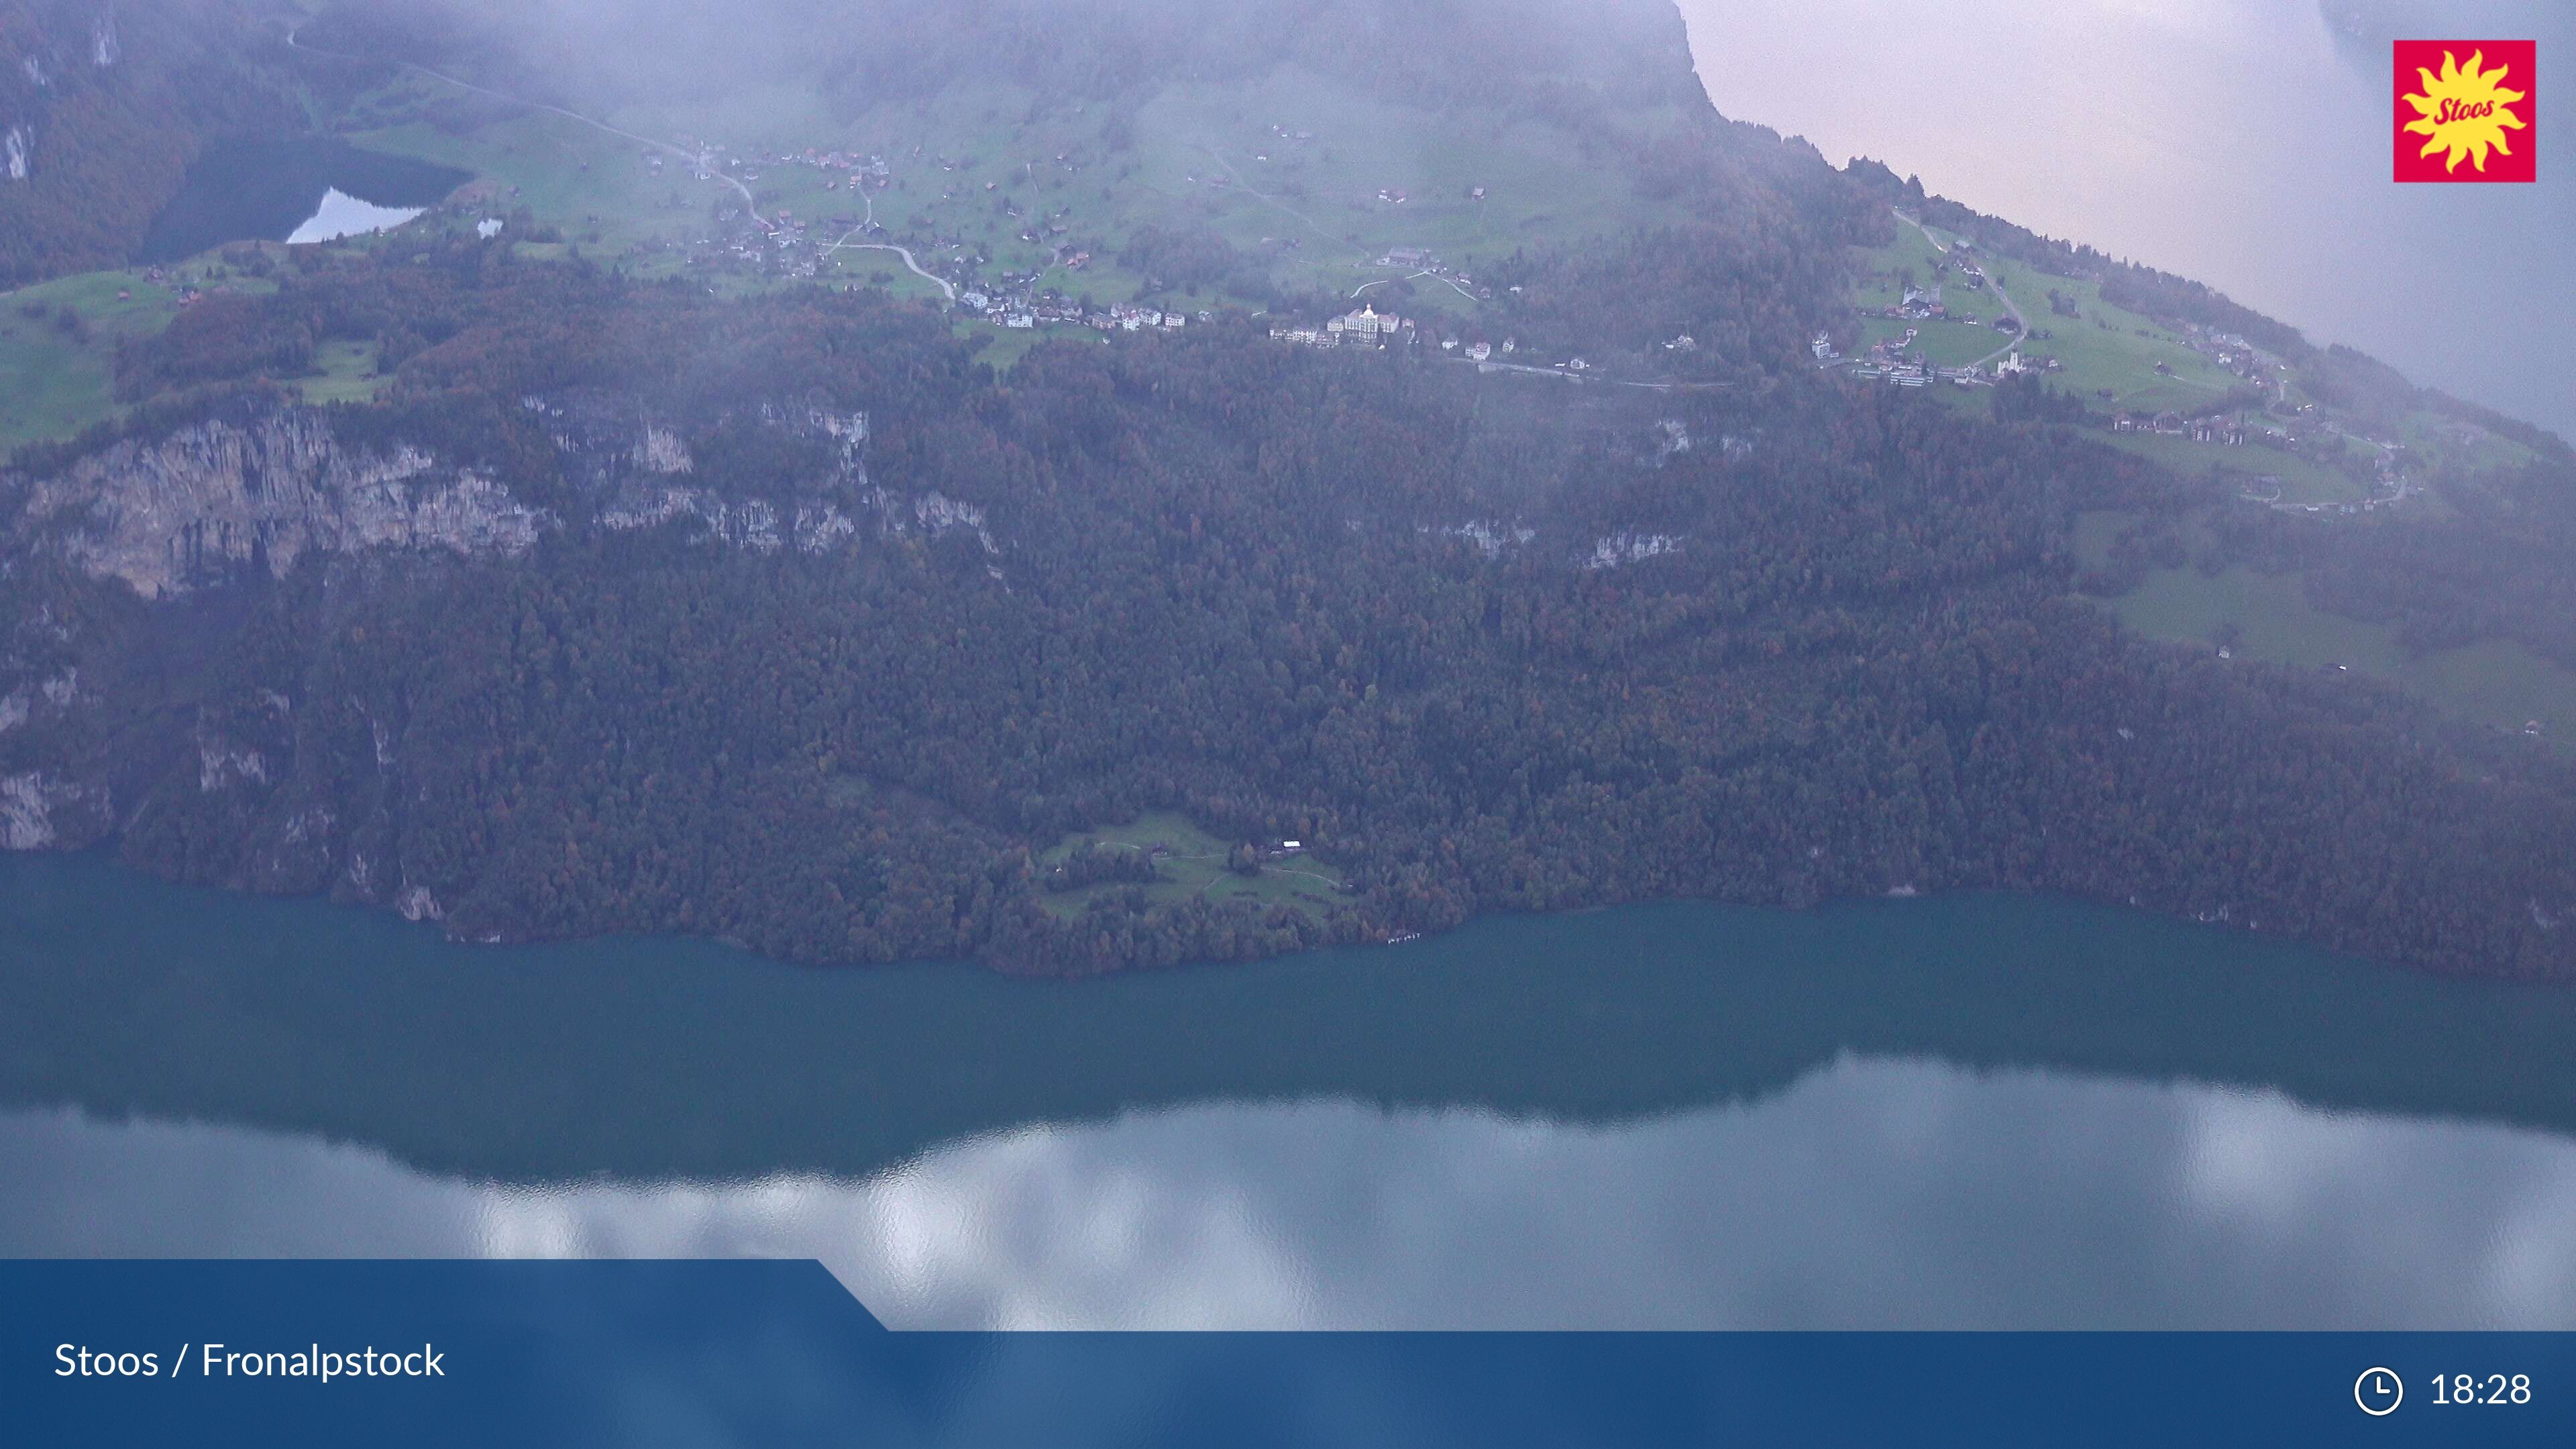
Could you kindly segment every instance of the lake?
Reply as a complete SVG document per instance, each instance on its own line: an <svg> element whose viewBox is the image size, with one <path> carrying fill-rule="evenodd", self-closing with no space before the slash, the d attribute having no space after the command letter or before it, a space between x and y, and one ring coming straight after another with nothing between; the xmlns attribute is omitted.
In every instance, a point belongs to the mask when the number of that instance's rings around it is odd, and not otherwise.
<svg viewBox="0 0 2576 1449"><path fill-rule="evenodd" d="M2171 0L1960 0L1931 8L1905 0L1810 0L1795 7L1681 0L1701 80L1722 113L1811 139L1835 164L1866 154L1977 210L2206 282L2324 342L2351 343L2429 384L2576 437L2576 376L2565 365L2576 312L2557 265L2576 226L2576 110L2562 102L2539 106L2540 181L2530 185L2398 185L2391 180L2391 36L2536 38L2543 58L2576 53L2576 9L2558 0Z"/></svg>
<svg viewBox="0 0 2576 1449"><path fill-rule="evenodd" d="M844 971L793 969L706 942L652 939L501 949L463 947L379 913L167 886L92 857L0 857L0 1255L776 1254L819 1257L897 1326L2576 1327L2576 992L2441 980L2203 927L2049 898L1963 895L1792 912L1684 904L1482 922L1420 943L1073 983L1010 980L955 964Z"/></svg>
<svg viewBox="0 0 2576 1449"><path fill-rule="evenodd" d="M400 225L472 178L467 172L422 161L367 152L332 139L310 137L234 144L211 147L187 172L180 190L149 227L140 255L144 262L173 262L228 242L244 240L315 242Z"/></svg>

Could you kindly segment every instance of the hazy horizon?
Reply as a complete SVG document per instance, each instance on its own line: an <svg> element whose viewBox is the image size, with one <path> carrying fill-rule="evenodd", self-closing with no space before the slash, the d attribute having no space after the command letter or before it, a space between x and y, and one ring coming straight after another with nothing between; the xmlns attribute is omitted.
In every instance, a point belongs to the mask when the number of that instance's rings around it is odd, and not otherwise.
<svg viewBox="0 0 2576 1449"><path fill-rule="evenodd" d="M2318 4L2220 0L1968 0L1933 19L1898 0L1816 0L1791 14L1719 0L1680 0L1701 79L1720 112L1810 140L1836 165L1867 155L1955 200L2021 225L2208 283L2326 343L2349 343L2428 384L2576 436L2576 386L2558 365L2576 308L2555 300L2549 263L2576 224L2576 191L2562 175L2576 137L2564 105L2540 109L2541 181L2533 185L2400 186L2388 178L2386 46L2332 29ZM2543 57L2576 36L2576 10L2494 0L2448 21L2541 38ZM2393 28L2432 23L2404 5L2378 5L2372 23Z"/></svg>

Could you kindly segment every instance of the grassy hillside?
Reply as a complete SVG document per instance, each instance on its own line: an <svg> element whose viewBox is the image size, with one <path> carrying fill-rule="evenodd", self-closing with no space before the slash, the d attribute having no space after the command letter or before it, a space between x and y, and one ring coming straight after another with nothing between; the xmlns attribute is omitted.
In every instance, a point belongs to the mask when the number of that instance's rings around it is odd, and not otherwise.
<svg viewBox="0 0 2576 1449"><path fill-rule="evenodd" d="M984 272L1039 272L1072 248L1093 252L1092 287L1124 277L1115 256L1141 225L1207 225L1251 260L1250 274L1329 293L1419 269L1373 265L1395 247L1425 248L1457 264L1686 215L1680 206L1639 197L1632 179L1586 155L1580 136L1544 121L1485 106L1429 111L1289 66L1243 86L1171 85L1128 113L1091 105L1050 105L1017 88L980 85L836 116L820 95L774 88L703 108L657 103L620 107L594 119L643 136L720 140L764 212L808 221L868 217L948 263L981 256ZM368 148L464 166L494 181L508 202L647 272L678 267L681 248L708 233L711 215L740 200L723 182L696 180L684 163L580 121L463 93L409 74L363 98L348 136ZM894 175L886 191L862 196L835 170L763 160L811 149L883 155ZM1677 112L1640 110L1629 117L1641 130L1678 124Z"/></svg>
<svg viewBox="0 0 2576 1449"><path fill-rule="evenodd" d="M1322 303L1370 289L1375 301L1468 318L1491 303L1472 275L1519 252L1702 215L1675 186L1642 176L1632 149L1711 124L1676 14L1658 0L1617 0L1581 16L1528 0L1446 17L1447 6L1320 0L1285 6L1197 6L1180 16L1157 0L1080 0L1035 17L1009 2L938 18L834 15L808 55L753 55L765 41L721 44L702 75L670 74L664 48L466 3L424 17L374 4L335 6L301 34L315 53L397 57L330 124L363 147L469 168L492 183L491 205L524 208L585 252L642 275L785 276L941 295L886 246L962 288L1024 285L1110 303L1154 293L1172 305ZM1178 276L1137 254L1145 228L1184 235L1213 259ZM1404 248L1429 253L1466 281L1378 261ZM835 157L881 161L883 188L863 186ZM678 36L701 18L677 13L634 26ZM774 0L761 10L774 22L795 6Z"/></svg>
<svg viewBox="0 0 2576 1449"><path fill-rule="evenodd" d="M2543 739L2562 744L2576 740L2576 672L2513 641L2490 638L2452 649L2411 650L2390 627L2323 610L2310 602L2297 573L2264 573L2240 564L2213 571L2189 566L2150 570L2135 589L2107 601L2107 608L2128 627L2150 637L2229 650L2231 656L2331 674L2351 673L2378 679L2458 716L2510 733L2538 722ZM2130 521L2129 515L2101 512L2078 519L2077 550L2087 564L2101 565L2112 537Z"/></svg>
<svg viewBox="0 0 2576 1449"><path fill-rule="evenodd" d="M1135 854L1150 860L1155 879L1140 886L1112 881L1066 890L1048 890L1040 899L1045 910L1062 919L1078 918L1092 901L1140 887L1148 903L1170 905L1195 900L1282 908L1319 921L1337 904L1346 880L1341 870L1313 855L1264 850L1256 872L1246 874L1228 868L1229 844L1173 812L1149 812L1124 825L1109 825L1072 835L1038 857L1041 873L1056 869L1078 850L1098 846Z"/></svg>
<svg viewBox="0 0 2576 1449"><path fill-rule="evenodd" d="M0 301L0 457L23 443L69 436L115 415L110 378L118 340L152 334L167 326L177 295L166 285L119 273L93 273L22 288Z"/></svg>
<svg viewBox="0 0 2576 1449"><path fill-rule="evenodd" d="M251 295L274 291L273 284L209 255L186 266L153 270L140 268L92 272L29 285L0 296L0 461L23 444L67 438L123 414L112 384L118 343L157 335L177 316L185 290L220 288Z"/></svg>
<svg viewBox="0 0 2576 1449"><path fill-rule="evenodd" d="M2222 399L2236 381L2164 322L2101 302L2099 283L2048 275L2028 266L1968 251L1953 254L1958 234L1901 221L1891 242L1877 248L1855 249L1855 307L1873 311L1898 304L1907 278L1916 286L1940 286L1950 318L1912 322L1870 317L1863 322L1864 344L1916 328L1918 346L1936 366L1960 366L1992 353L2013 339L1990 325L2008 313L1999 291L2018 305L2032 332L2019 349L2034 365L2055 358L2062 366L2049 380L2103 411L2146 412L2199 409ZM1955 266L1960 259L1972 259L1989 275L1982 286L1966 280ZM2053 290L2081 315L2069 318L2053 311L2047 294Z"/></svg>

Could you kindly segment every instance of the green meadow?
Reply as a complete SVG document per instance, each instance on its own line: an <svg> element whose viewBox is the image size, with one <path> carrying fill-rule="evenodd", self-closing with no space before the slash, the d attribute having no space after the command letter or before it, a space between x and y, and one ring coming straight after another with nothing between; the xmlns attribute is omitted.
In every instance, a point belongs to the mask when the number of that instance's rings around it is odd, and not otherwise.
<svg viewBox="0 0 2576 1449"><path fill-rule="evenodd" d="M121 413L111 391L115 348L120 339L155 334L168 325L178 303L175 288L146 281L139 271L78 274L0 294L0 456L28 442L66 437Z"/></svg>
<svg viewBox="0 0 2576 1449"><path fill-rule="evenodd" d="M2035 364L2056 358L2062 369L2048 378L2052 386L2076 393L2097 410L2144 412L2202 407L2224 396L2237 381L2154 320L2101 302L2098 284L2054 277L2011 262L1976 255L1977 262L2016 302L2032 334L2020 343L2024 357ZM1937 229L1928 232L1899 219L1894 240L1882 247L1855 249L1854 305L1870 311L1899 304L1907 277L1917 286L1941 285L1946 309L1977 316L1977 326L1951 320L1893 324L1890 319L1864 319L1867 340L1900 334L1906 324L1919 328L1918 345L1937 366L1960 366L1993 352L2010 339L1987 324L2007 313L1994 285L1972 289L1940 247L1958 239ZM2077 318L2054 314L2046 294L2053 288L2082 315ZM1946 262L1953 266L1945 276L1935 271Z"/></svg>
<svg viewBox="0 0 2576 1449"><path fill-rule="evenodd" d="M2372 496L2371 484L2343 470L2254 441L2237 446L2195 442L2186 436L2102 432L2099 439L2121 450L2152 459L2176 471L2196 476L2218 471L2241 491L2253 491L2260 477L2278 478L2281 502L2293 505L2314 503L2333 504L2357 502ZM2248 430L2260 430L2262 414L2247 414Z"/></svg>
<svg viewBox="0 0 2576 1449"><path fill-rule="evenodd" d="M2234 658L2339 674L2347 671L2378 679L2463 718L2510 732L2536 720L2552 742L2576 741L2576 672L2508 640L2490 639L2457 648L2420 652L2409 649L2390 627L2321 610L2307 600L2298 574L2265 574L2237 565L2212 575L2191 567L2151 571L2137 589L2103 603L2123 624L2149 637L2216 648L2224 641ZM2098 565L2129 516L2114 511L2080 515L2074 540L2079 559Z"/></svg>
<svg viewBox="0 0 2576 1449"><path fill-rule="evenodd" d="M1335 906L1344 876L1308 853L1266 859L1256 875L1244 876L1227 869L1226 860L1232 844L1206 832L1175 812L1154 812L1123 825L1104 826L1070 836L1037 858L1041 871L1062 861L1076 849L1094 843L1141 852L1155 852L1157 880L1141 887L1150 902L1169 904L1194 899L1282 906L1318 918ZM1106 882L1075 890L1042 892L1040 899L1047 911L1066 918L1080 915L1092 899L1139 887L1123 882Z"/></svg>

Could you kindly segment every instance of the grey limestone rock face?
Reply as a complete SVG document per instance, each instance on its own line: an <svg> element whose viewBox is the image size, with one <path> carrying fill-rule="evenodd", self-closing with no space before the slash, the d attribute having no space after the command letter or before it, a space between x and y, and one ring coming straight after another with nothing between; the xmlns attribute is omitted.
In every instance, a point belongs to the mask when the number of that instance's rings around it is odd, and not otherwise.
<svg viewBox="0 0 2576 1449"><path fill-rule="evenodd" d="M318 412L296 408L241 422L218 420L191 425L155 441L124 440L29 485L19 527L22 542L34 532L54 532L65 552L93 575L121 579L147 598L182 594L212 568L259 561L281 576L307 551L351 551L379 545L448 549L463 554L522 553L555 522L547 512L522 504L499 481L473 470L448 466L409 445L382 450L344 447Z"/></svg>

